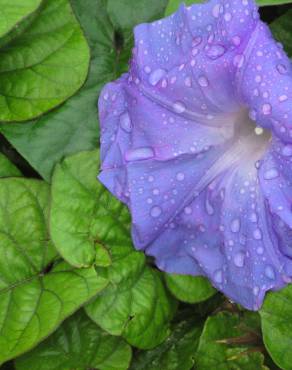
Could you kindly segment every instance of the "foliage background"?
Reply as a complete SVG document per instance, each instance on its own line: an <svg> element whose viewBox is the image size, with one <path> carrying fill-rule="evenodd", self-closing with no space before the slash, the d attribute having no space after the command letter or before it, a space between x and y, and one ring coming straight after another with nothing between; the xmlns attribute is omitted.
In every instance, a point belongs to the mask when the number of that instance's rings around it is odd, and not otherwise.
<svg viewBox="0 0 292 370"><path fill-rule="evenodd" d="M115 79L127 70L133 43L133 26L157 19L176 10L180 0L0 0L0 265L0 370L124 370L171 370L208 369L227 370L292 369L292 285L276 293L269 293L260 313L247 312L215 291L207 280L201 277L170 275L158 271L151 260L133 249L130 234L130 218L127 210L96 181L99 164L99 131L97 105L98 94L105 83ZM284 46L288 54L292 56L292 1L258 0L262 19L269 23L275 36Z"/></svg>

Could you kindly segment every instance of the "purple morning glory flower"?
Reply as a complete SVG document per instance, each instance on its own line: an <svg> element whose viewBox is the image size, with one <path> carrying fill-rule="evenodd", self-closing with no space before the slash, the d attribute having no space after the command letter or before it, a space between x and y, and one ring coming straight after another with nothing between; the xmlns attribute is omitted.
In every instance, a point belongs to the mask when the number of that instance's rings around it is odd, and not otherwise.
<svg viewBox="0 0 292 370"><path fill-rule="evenodd" d="M172 16L150 24L141 24L135 28L135 46L129 72L116 81L105 86L98 101L102 133L101 138L102 171L99 178L114 195L129 206L132 216L132 234L135 247L154 257L159 268L167 272L207 276L214 285L231 299L250 309L258 309L261 305L266 291L279 289L291 281L292 271L292 76L291 63L279 44L273 39L267 26L260 21L255 2L247 0L213 0L203 5L183 6Z"/></svg>

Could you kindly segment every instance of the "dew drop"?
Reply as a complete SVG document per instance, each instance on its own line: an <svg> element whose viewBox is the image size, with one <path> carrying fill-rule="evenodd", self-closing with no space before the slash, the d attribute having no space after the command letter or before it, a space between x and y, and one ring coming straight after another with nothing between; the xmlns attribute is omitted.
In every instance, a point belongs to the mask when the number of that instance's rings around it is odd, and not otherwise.
<svg viewBox="0 0 292 370"><path fill-rule="evenodd" d="M159 81L165 76L166 72L165 70L161 69L155 69L149 76L149 80L148 78L149 83L153 86L156 86Z"/></svg>
<svg viewBox="0 0 292 370"><path fill-rule="evenodd" d="M192 208L188 206L184 208L184 212L186 215L190 215L192 212Z"/></svg>
<svg viewBox="0 0 292 370"><path fill-rule="evenodd" d="M150 147L140 147L140 148L128 150L125 154L125 160L128 161L136 161L149 159L154 157L154 152L152 148Z"/></svg>
<svg viewBox="0 0 292 370"><path fill-rule="evenodd" d="M206 54L210 59L215 60L225 54L225 48L223 46L219 45L212 45L206 52Z"/></svg>
<svg viewBox="0 0 292 370"><path fill-rule="evenodd" d="M259 294L260 288L257 286L256 285L253 289L253 294L256 296Z"/></svg>
<svg viewBox="0 0 292 370"><path fill-rule="evenodd" d="M208 80L205 76L201 76L198 78L198 82L201 87L206 87L209 85L209 81Z"/></svg>
<svg viewBox="0 0 292 370"><path fill-rule="evenodd" d="M272 110L272 106L268 103L264 103L266 104L263 104L262 109L262 111L264 115L268 115L271 114Z"/></svg>
<svg viewBox="0 0 292 370"><path fill-rule="evenodd" d="M180 114L181 113L185 112L186 108L186 106L184 105L185 104L179 101L178 101L173 104L173 108L175 112Z"/></svg>
<svg viewBox="0 0 292 370"><path fill-rule="evenodd" d="M184 83L185 81L185 86L190 87L192 86L192 82L191 77L187 76L189 77L186 77Z"/></svg>
<svg viewBox="0 0 292 370"><path fill-rule="evenodd" d="M156 218L160 216L162 212L161 208L159 206L155 206L151 208L150 215L154 218Z"/></svg>
<svg viewBox="0 0 292 370"><path fill-rule="evenodd" d="M260 248L259 246L256 250L257 254L262 255L264 252L264 248L260 246Z"/></svg>
<svg viewBox="0 0 292 370"><path fill-rule="evenodd" d="M243 66L245 59L244 55L240 54L239 54L235 56L233 60L234 67L235 66L239 68L241 68Z"/></svg>
<svg viewBox="0 0 292 370"><path fill-rule="evenodd" d="M232 39L232 41L235 46L239 46L241 42L241 38L238 36L234 36Z"/></svg>
<svg viewBox="0 0 292 370"><path fill-rule="evenodd" d="M192 41L192 46L195 47L197 46L202 42L202 38L199 36L195 37Z"/></svg>
<svg viewBox="0 0 292 370"><path fill-rule="evenodd" d="M267 180L271 180L277 178L279 175L279 173L277 169L276 168L272 168L268 170L264 173L264 179Z"/></svg>
<svg viewBox="0 0 292 370"><path fill-rule="evenodd" d="M237 219L233 219L230 226L232 232L235 233L239 232L240 228L240 219L236 218Z"/></svg>
<svg viewBox="0 0 292 370"><path fill-rule="evenodd" d="M266 277L271 280L274 280L275 278L275 273L273 267L271 265L267 265L265 268L264 272Z"/></svg>
<svg viewBox="0 0 292 370"><path fill-rule="evenodd" d="M216 4L213 8L212 11L212 15L216 18L218 18L220 14L220 10L221 6L220 4Z"/></svg>
<svg viewBox="0 0 292 370"><path fill-rule="evenodd" d="M281 74L286 74L287 72L287 68L286 66L282 64L278 64L276 68L277 68L278 72Z"/></svg>
<svg viewBox="0 0 292 370"><path fill-rule="evenodd" d="M214 274L214 281L219 284L221 284L223 281L223 274L222 270L219 269L215 271Z"/></svg>
<svg viewBox="0 0 292 370"><path fill-rule="evenodd" d="M286 95L282 95L280 96L279 96L278 100L281 102L283 102L287 100L288 98L288 96Z"/></svg>
<svg viewBox="0 0 292 370"><path fill-rule="evenodd" d="M128 133L130 133L132 129L132 126L130 117L127 111L120 116L120 125L123 130Z"/></svg>
<svg viewBox="0 0 292 370"><path fill-rule="evenodd" d="M243 267L244 266L245 258L245 253L241 251L236 254L235 253L234 260L233 259L235 266L239 267Z"/></svg>
<svg viewBox="0 0 292 370"><path fill-rule="evenodd" d="M185 178L185 177L184 173L180 172L179 171L176 175L176 179L179 181L183 181Z"/></svg>
<svg viewBox="0 0 292 370"><path fill-rule="evenodd" d="M208 200L207 198L205 204L206 210L208 215L210 215L210 216L214 214L214 209L213 207Z"/></svg>
<svg viewBox="0 0 292 370"><path fill-rule="evenodd" d="M253 231L253 236L255 240L261 240L262 238L262 233L260 229L258 228Z"/></svg>
<svg viewBox="0 0 292 370"><path fill-rule="evenodd" d="M232 15L230 13L226 13L224 16L225 21L228 22L232 19Z"/></svg>
<svg viewBox="0 0 292 370"><path fill-rule="evenodd" d="M292 156L292 145L288 145L290 144L287 145L282 148L282 154L283 156L288 157Z"/></svg>

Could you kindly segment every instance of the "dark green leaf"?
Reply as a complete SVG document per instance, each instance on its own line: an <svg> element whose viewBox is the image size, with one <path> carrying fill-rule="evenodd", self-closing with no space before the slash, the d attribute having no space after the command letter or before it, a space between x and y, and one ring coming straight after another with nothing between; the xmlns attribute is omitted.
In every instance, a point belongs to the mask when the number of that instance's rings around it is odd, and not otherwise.
<svg viewBox="0 0 292 370"><path fill-rule="evenodd" d="M202 324L194 319L187 321L183 321L173 326L171 335L168 337L164 343L152 350L138 352L132 363L130 370L188 370L193 368L195 361L195 355L199 340L202 328Z"/></svg>
<svg viewBox="0 0 292 370"><path fill-rule="evenodd" d="M260 343L260 335L254 327L254 321L249 318L245 320L236 315L223 312L214 316L209 317L206 322L200 340L198 350L196 356L196 370L208 370L212 369L221 370L267 370L263 363L264 357L257 347ZM252 324L250 328L250 321Z"/></svg>
<svg viewBox="0 0 292 370"><path fill-rule="evenodd" d="M200 276L196 277L186 275L168 274L164 275L166 282L167 286L173 295L178 299L185 302L190 303L197 303L205 300L209 298L217 291L214 289L206 278Z"/></svg>
<svg viewBox="0 0 292 370"><path fill-rule="evenodd" d="M13 178L0 180L0 364L30 349L47 336L68 316L100 291L108 282L102 278L98 278L94 269L77 270L58 260L56 252L48 236L47 221L49 190L47 184L39 181Z"/></svg>
<svg viewBox="0 0 292 370"><path fill-rule="evenodd" d="M291 22L292 14L292 10L290 10L280 17L273 22L271 24L271 29L273 34L277 40L283 44L286 51L291 58L292 55L292 46L291 42L292 34L292 26Z"/></svg>
<svg viewBox="0 0 292 370"><path fill-rule="evenodd" d="M99 328L80 310L78 313L67 319L55 333L32 351L24 355L16 360L16 370L85 370L89 369L110 370L127 370L131 359L131 348L122 338L111 336Z"/></svg>
<svg viewBox="0 0 292 370"><path fill-rule="evenodd" d="M27 30L0 50L0 121L21 121L30 119L40 115L63 102L76 92L83 83L87 75L89 59L89 49L80 27L72 13L68 0L45 0L44 7Z"/></svg>

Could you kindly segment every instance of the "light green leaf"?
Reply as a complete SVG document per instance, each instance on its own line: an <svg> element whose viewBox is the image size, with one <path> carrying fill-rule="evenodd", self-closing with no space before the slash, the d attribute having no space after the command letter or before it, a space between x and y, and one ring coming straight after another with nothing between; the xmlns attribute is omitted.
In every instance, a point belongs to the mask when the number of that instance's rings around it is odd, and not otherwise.
<svg viewBox="0 0 292 370"><path fill-rule="evenodd" d="M82 152L66 159L57 166L53 176L52 191L51 222L51 235L58 250L65 259L75 266L88 266L93 263L100 264L97 259L96 248L101 244L108 252L111 258L112 265L108 268L97 268L98 272L111 282L108 286L86 310L91 318L105 330L114 335L123 335L131 344L144 348L152 347L160 343L167 336L168 326L173 310L173 302L167 293L161 280L159 273L145 266L145 258L143 254L134 250L132 246L130 234L130 218L127 209L108 192L96 179L99 166L99 151Z"/></svg>
<svg viewBox="0 0 292 370"><path fill-rule="evenodd" d="M256 351L257 342L260 342L260 333L257 332L254 317L250 318L249 315L257 315L252 313L247 315L247 319L241 319L239 315L231 314L226 312L222 312L214 316L210 316L206 321L203 332L200 339L198 350L196 356L196 370L208 370L212 369L221 370L269 370L263 365L264 357L261 352Z"/></svg>
<svg viewBox="0 0 292 370"><path fill-rule="evenodd" d="M106 0L71 0L72 7L84 31L91 50L91 64L89 76L86 84L78 93L59 108L41 117L36 121L23 124L8 124L0 126L0 130L11 143L42 176L46 180L50 180L54 165L66 156L82 150L91 150L99 146L99 134L97 106L98 94L102 86L107 82L115 79L123 72L127 71L132 47L132 33L127 35L121 30L116 30L108 14ZM144 5L144 17L141 21L148 21L154 14L152 8ZM125 1L123 10L129 12L133 5ZM149 4L149 0L143 0L144 4ZM164 7L157 13L162 14ZM119 2L114 3L119 6ZM121 22L118 17L117 22ZM133 17L130 22L134 22Z"/></svg>
<svg viewBox="0 0 292 370"><path fill-rule="evenodd" d="M26 31L0 50L0 121L21 121L30 119L40 115L63 102L76 92L83 83L87 75L89 59L89 49L81 29L73 14L68 0L45 0L43 9Z"/></svg>
<svg viewBox="0 0 292 370"><path fill-rule="evenodd" d="M260 311L263 335L265 345L274 362L283 369L288 370L292 370L292 355L291 351L292 335L292 285L290 285L285 288L277 292L271 292L267 294L263 305Z"/></svg>
<svg viewBox="0 0 292 370"><path fill-rule="evenodd" d="M108 283L104 278L98 277L94 269L77 270L60 261L53 246L48 237L47 221L49 190L48 185L40 181L14 178L0 180L0 364L30 349L56 329L62 320L74 312L83 304L96 295Z"/></svg>
<svg viewBox="0 0 292 370"><path fill-rule="evenodd" d="M167 16L177 11L179 5L183 3L189 6L195 4L204 2L204 0L169 0L168 5L166 9L165 14ZM272 5L276 5L292 3L292 0L257 0L256 2L259 6Z"/></svg>
<svg viewBox="0 0 292 370"><path fill-rule="evenodd" d="M39 8L43 0L12 0L14 1L8 0L0 0L0 38L6 35L15 27L19 26L19 23L23 21Z"/></svg>
<svg viewBox="0 0 292 370"><path fill-rule="evenodd" d="M203 325L197 321L193 315L193 320L183 321L173 326L171 334L164 343L152 350L144 351L139 352L133 360L130 370L188 370L193 369L195 362L195 355Z"/></svg>
<svg viewBox="0 0 292 370"><path fill-rule="evenodd" d="M196 277L187 275L169 274L164 275L167 286L173 295L178 299L184 302L191 303L197 303L205 300L209 298L216 293L216 291L209 282L206 278L199 276Z"/></svg>
<svg viewBox="0 0 292 370"><path fill-rule="evenodd" d="M0 178L7 177L17 177L21 176L21 173L15 165L10 162L8 158L1 153L0 154Z"/></svg>
<svg viewBox="0 0 292 370"><path fill-rule="evenodd" d="M24 355L16 360L16 370L84 370L88 369L111 370L127 370L130 363L131 357L131 348L122 338L111 336L99 328L85 315L83 311L79 312L66 320L56 332L32 351Z"/></svg>
<svg viewBox="0 0 292 370"><path fill-rule="evenodd" d="M278 41L282 43L286 51L291 58L292 56L292 44L291 46L292 28L291 22L292 14L292 10L291 10L289 11L288 11L283 15L275 20L275 21L271 23L270 27L273 34Z"/></svg>

